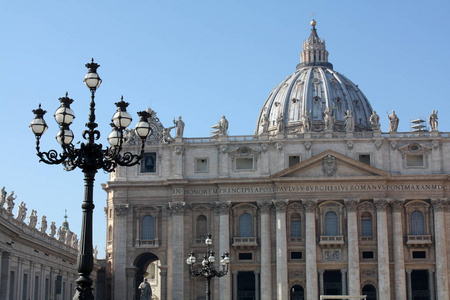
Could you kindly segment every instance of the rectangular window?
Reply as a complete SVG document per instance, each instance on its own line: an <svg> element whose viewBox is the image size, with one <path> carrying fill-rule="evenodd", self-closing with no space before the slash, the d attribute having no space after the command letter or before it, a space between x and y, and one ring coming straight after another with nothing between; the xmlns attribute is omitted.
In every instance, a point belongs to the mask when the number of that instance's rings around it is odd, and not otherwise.
<svg viewBox="0 0 450 300"><path fill-rule="evenodd" d="M296 155L297 156L289 156L289 167L290 167L299 163L300 161L300 156Z"/></svg>
<svg viewBox="0 0 450 300"><path fill-rule="evenodd" d="M252 253L239 253L239 260L252 260Z"/></svg>
<svg viewBox="0 0 450 300"><path fill-rule="evenodd" d="M208 172L208 159L204 158L200 158L195 160L195 171L198 172Z"/></svg>
<svg viewBox="0 0 450 300"><path fill-rule="evenodd" d="M292 220L291 223L291 237L300 238L301 238L301 220Z"/></svg>
<svg viewBox="0 0 450 300"><path fill-rule="evenodd" d="M34 293L34 300L39 300L39 276L35 276Z"/></svg>
<svg viewBox="0 0 450 300"><path fill-rule="evenodd" d="M302 259L302 252L291 252L291 259Z"/></svg>
<svg viewBox="0 0 450 300"><path fill-rule="evenodd" d="M370 219L362 219L361 222L361 235L364 237L370 237L373 235L372 230L372 220Z"/></svg>
<svg viewBox="0 0 450 300"><path fill-rule="evenodd" d="M373 259L374 257L374 252L372 251L362 251L362 258L365 259Z"/></svg>
<svg viewBox="0 0 450 300"><path fill-rule="evenodd" d="M423 155L409 154L410 155L406 155L406 165L409 167L420 167L424 166L424 162Z"/></svg>
<svg viewBox="0 0 450 300"><path fill-rule="evenodd" d="M145 153L144 152L143 157L140 163L141 165L141 173L156 173L156 153L154 152L150 152L152 153Z"/></svg>
<svg viewBox="0 0 450 300"><path fill-rule="evenodd" d="M253 170L254 168L254 162L253 158L248 158L236 158L236 170Z"/></svg>
<svg viewBox="0 0 450 300"><path fill-rule="evenodd" d="M426 251L413 251L412 254L412 258L415 259L426 259Z"/></svg>
<svg viewBox="0 0 450 300"><path fill-rule="evenodd" d="M370 165L370 155L368 154L360 154L359 157L359 161L368 165Z"/></svg>

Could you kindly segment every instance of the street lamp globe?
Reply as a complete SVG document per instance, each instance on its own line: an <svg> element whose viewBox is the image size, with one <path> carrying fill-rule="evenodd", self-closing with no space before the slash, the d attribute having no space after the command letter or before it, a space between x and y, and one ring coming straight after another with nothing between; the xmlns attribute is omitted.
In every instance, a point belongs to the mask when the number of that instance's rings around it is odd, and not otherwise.
<svg viewBox="0 0 450 300"><path fill-rule="evenodd" d="M115 103L116 107L117 105L117 110L115 114L113 115L112 120L113 123L116 127L121 128L125 128L129 126L132 120L130 114L126 111L126 107L130 104L124 101L123 100L123 95L120 102Z"/></svg>
<svg viewBox="0 0 450 300"><path fill-rule="evenodd" d="M88 72L83 80L85 84L91 91L95 91L101 84L102 81L97 73L97 69L99 65L95 63L93 57L91 63L86 64L87 69L88 67Z"/></svg>
<svg viewBox="0 0 450 300"><path fill-rule="evenodd" d="M32 121L29 126L31 130L37 138L39 138L44 134L48 127L43 117L45 115L46 111L42 109L41 108L41 104L39 104L39 108L31 111L35 114L35 118Z"/></svg>

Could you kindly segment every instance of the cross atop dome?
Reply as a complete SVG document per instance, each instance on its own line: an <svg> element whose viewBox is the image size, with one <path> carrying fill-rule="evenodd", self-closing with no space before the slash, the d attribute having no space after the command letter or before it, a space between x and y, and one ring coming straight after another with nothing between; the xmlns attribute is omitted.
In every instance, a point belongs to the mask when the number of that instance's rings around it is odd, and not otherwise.
<svg viewBox="0 0 450 300"><path fill-rule="evenodd" d="M308 39L303 42L303 50L300 54L301 59L301 63L297 65L297 70L306 66L323 66L328 68L333 69L332 64L328 62L328 52L325 46L325 40L319 38L317 31L315 27L317 23L314 18L310 23L312 27L310 35Z"/></svg>

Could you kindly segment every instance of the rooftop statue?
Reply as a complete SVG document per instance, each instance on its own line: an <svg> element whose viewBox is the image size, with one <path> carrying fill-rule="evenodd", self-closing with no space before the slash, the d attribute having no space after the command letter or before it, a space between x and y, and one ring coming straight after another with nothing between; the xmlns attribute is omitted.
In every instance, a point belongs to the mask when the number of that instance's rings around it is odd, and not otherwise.
<svg viewBox="0 0 450 300"><path fill-rule="evenodd" d="M379 124L380 119L379 115L375 112L377 111L373 111L373 112L369 119L373 131L379 131L380 129L380 122Z"/></svg>
<svg viewBox="0 0 450 300"><path fill-rule="evenodd" d="M214 125L210 127L214 129L212 132L212 136L226 136L229 124L228 121L224 115L223 115L221 119L217 125Z"/></svg>
<svg viewBox="0 0 450 300"><path fill-rule="evenodd" d="M4 205L6 201L6 197L7 193L4 186L3 186L1 190L0 206L0 207L4 207L2 206Z"/></svg>
<svg viewBox="0 0 450 300"><path fill-rule="evenodd" d="M303 128L302 126L303 133L312 131L311 130L311 119L308 113L303 113L301 120L302 118Z"/></svg>
<svg viewBox="0 0 450 300"><path fill-rule="evenodd" d="M281 133L284 132L284 117L282 112L278 117L277 120L277 132Z"/></svg>
<svg viewBox="0 0 450 300"><path fill-rule="evenodd" d="M124 135L126 144L131 145L135 145L137 140L137 136L134 129L125 129L125 133Z"/></svg>
<svg viewBox="0 0 450 300"><path fill-rule="evenodd" d="M173 122L176 128L176 135L174 135L178 138L179 137L183 137L185 124L184 121L183 122L180 115L178 118L178 120L173 119Z"/></svg>
<svg viewBox="0 0 450 300"><path fill-rule="evenodd" d="M264 113L261 119L261 121L262 133L267 133L268 131L270 121L269 120L267 116L268 115Z"/></svg>
<svg viewBox="0 0 450 300"><path fill-rule="evenodd" d="M345 123L345 128L346 132L353 132L355 127L354 117L350 110L347 110L346 113L345 117L344 115Z"/></svg>
<svg viewBox="0 0 450 300"><path fill-rule="evenodd" d="M40 232L45 233L47 229L47 222L46 217L44 214L41 219L41 223Z"/></svg>
<svg viewBox="0 0 450 300"><path fill-rule="evenodd" d="M58 241L64 242L65 236L65 234L61 226L58 228L57 237Z"/></svg>
<svg viewBox="0 0 450 300"><path fill-rule="evenodd" d="M56 227L55 222L52 221L51 225L50 226L50 231L49 236L51 237L55 237L56 231Z"/></svg>
<svg viewBox="0 0 450 300"><path fill-rule="evenodd" d="M324 129L327 131L332 131L333 129L334 122L334 118L332 110L331 111L330 107L327 107L325 111L324 112L324 117L325 125Z"/></svg>
<svg viewBox="0 0 450 300"><path fill-rule="evenodd" d="M65 233L65 239L64 237L65 244L70 245L71 245L72 241L73 232L72 232L69 230L68 229Z"/></svg>
<svg viewBox="0 0 450 300"><path fill-rule="evenodd" d="M389 131L390 132L397 132L398 127L399 123L399 119L395 113L395 112L393 109L391 115L388 114L388 119L390 120Z"/></svg>
<svg viewBox="0 0 450 300"><path fill-rule="evenodd" d="M72 248L74 248L78 250L78 241L77 234L73 234L72 237L72 243L71 241L72 245L71 243Z"/></svg>
<svg viewBox="0 0 450 300"><path fill-rule="evenodd" d="M6 199L6 210L10 213L12 213L13 207L14 209L15 204L14 200L18 197L16 196L14 196L14 191L12 191L8 197Z"/></svg>
<svg viewBox="0 0 450 300"><path fill-rule="evenodd" d="M29 223L28 225L33 228L37 227L36 226L37 220L37 211L33 209L32 210L29 217Z"/></svg>
<svg viewBox="0 0 450 300"><path fill-rule="evenodd" d="M163 128L162 133L161 139L162 143L167 144L174 142L174 139L172 138L170 133L171 129L175 128L175 126L167 128Z"/></svg>
<svg viewBox="0 0 450 300"><path fill-rule="evenodd" d="M433 110L429 118L429 122L431 131L438 131L438 115L437 117L438 112L434 110Z"/></svg>
<svg viewBox="0 0 450 300"><path fill-rule="evenodd" d="M23 222L25 220L26 216L26 212L27 210L26 205L27 204L22 201L19 205L16 219L21 222ZM9 196L8 197L9 199Z"/></svg>

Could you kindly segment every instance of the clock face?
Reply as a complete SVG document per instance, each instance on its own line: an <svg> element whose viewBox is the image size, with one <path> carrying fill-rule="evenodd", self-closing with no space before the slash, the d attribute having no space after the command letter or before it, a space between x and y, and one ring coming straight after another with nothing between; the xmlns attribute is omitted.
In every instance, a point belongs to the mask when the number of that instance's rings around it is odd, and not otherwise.
<svg viewBox="0 0 450 300"><path fill-rule="evenodd" d="M147 138L147 140L153 140L157 137L159 132L157 124L153 123L154 122L149 122L151 130L152 130L150 135Z"/></svg>

